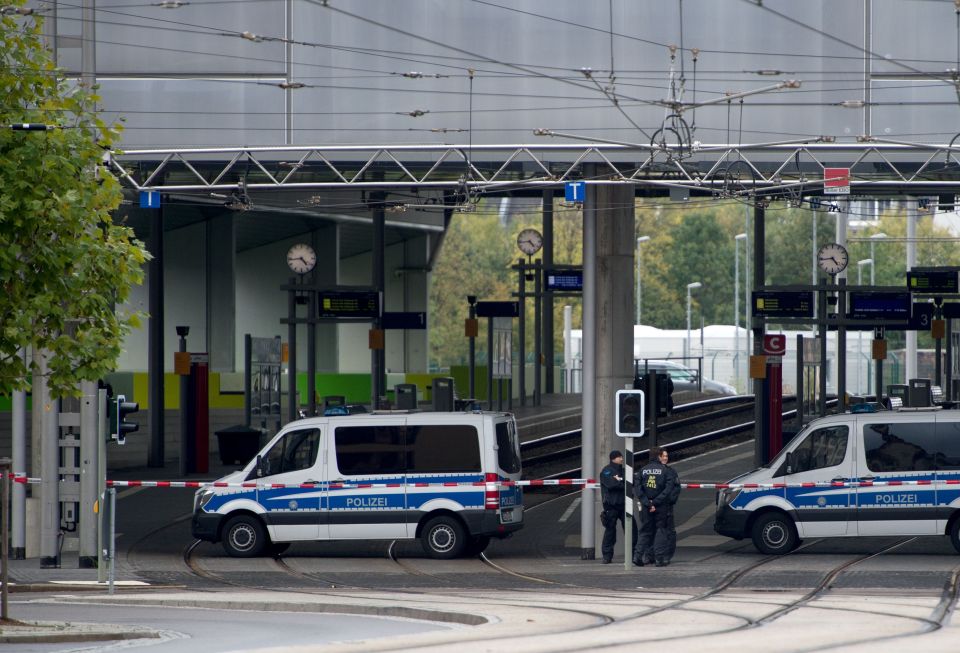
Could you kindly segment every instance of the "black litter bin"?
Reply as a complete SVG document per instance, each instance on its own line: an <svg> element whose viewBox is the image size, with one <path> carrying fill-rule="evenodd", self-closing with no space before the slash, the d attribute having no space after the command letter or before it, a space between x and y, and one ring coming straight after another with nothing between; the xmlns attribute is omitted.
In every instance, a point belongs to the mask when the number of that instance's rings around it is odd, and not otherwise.
<svg viewBox="0 0 960 653"><path fill-rule="evenodd" d="M404 410L412 410L417 408L417 386L414 384L397 384L395 387L395 402L397 409Z"/></svg>
<svg viewBox="0 0 960 653"><path fill-rule="evenodd" d="M244 465L252 459L260 449L261 445L260 441L262 433L260 429L242 425L235 425L216 432L219 448L219 456L222 463L226 465L237 463Z"/></svg>

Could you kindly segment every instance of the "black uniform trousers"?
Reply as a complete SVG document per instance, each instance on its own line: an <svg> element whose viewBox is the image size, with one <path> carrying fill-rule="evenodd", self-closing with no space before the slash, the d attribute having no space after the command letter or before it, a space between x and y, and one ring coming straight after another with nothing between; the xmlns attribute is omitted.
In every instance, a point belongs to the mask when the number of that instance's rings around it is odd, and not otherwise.
<svg viewBox="0 0 960 653"><path fill-rule="evenodd" d="M676 537L673 506L661 506L652 514L641 506L640 513L641 524L633 559L644 564L649 564L657 560L670 561L676 549Z"/></svg>
<svg viewBox="0 0 960 653"><path fill-rule="evenodd" d="M602 508L609 513L614 513L618 516L612 523L612 527L604 527L604 533L602 541L601 552L604 559L608 560L612 559L617 532L617 523L619 522L621 528L625 528L625 506L608 508L606 507ZM635 520L631 520L632 532L632 541L636 544L638 536L637 526Z"/></svg>

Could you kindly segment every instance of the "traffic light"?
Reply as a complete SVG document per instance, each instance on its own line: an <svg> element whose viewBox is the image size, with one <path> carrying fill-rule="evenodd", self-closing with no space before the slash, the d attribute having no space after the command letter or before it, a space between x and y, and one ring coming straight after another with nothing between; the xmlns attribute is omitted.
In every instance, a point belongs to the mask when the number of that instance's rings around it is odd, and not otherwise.
<svg viewBox="0 0 960 653"><path fill-rule="evenodd" d="M643 436L645 428L645 399L644 392L640 390L618 390L616 394L616 435L623 437Z"/></svg>
<svg viewBox="0 0 960 653"><path fill-rule="evenodd" d="M139 429L139 425L133 422L126 421L126 416L139 410L139 405L134 402L127 402L125 395L117 395L109 404L110 430L110 438L116 440L119 445L125 444L125 437L127 433L135 432Z"/></svg>

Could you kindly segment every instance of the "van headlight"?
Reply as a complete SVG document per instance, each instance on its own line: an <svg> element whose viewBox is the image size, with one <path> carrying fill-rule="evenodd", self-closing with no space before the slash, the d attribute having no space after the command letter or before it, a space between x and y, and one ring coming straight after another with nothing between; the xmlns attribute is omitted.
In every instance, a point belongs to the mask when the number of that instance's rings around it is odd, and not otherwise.
<svg viewBox="0 0 960 653"><path fill-rule="evenodd" d="M724 488L719 491L718 498L718 506L722 507L731 504L738 496L743 488L731 489Z"/></svg>
<svg viewBox="0 0 960 653"><path fill-rule="evenodd" d="M211 488L206 488L199 490L195 493L194 502L194 512L203 509L206 504L213 498L215 491Z"/></svg>

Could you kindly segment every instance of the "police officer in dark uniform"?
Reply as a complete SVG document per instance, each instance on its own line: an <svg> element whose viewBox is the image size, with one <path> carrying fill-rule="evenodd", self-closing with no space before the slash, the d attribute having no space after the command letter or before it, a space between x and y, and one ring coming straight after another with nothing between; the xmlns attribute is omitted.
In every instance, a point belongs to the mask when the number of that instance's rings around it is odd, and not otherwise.
<svg viewBox="0 0 960 653"><path fill-rule="evenodd" d="M664 564L669 564L676 550L676 542L675 513L674 507L678 501L680 493L682 489L680 480L677 473L669 464L669 455L666 449L661 448L658 458L659 462L664 466L667 474L673 478L673 490L667 500L669 504L669 516L666 526L668 545L667 553L663 560Z"/></svg>
<svg viewBox="0 0 960 653"><path fill-rule="evenodd" d="M655 562L656 566L664 566L668 564L672 555L670 534L672 523L673 505L679 493L678 478L675 472L659 459L666 453L658 447L651 451L651 461L635 474L634 493L638 502L641 523L634 555L634 564L641 566Z"/></svg>
<svg viewBox="0 0 960 653"><path fill-rule="evenodd" d="M617 521L625 529L625 505L623 456L620 451L614 450L609 453L610 463L604 467L600 475L602 502L601 522L604 527L604 532L601 549L603 558L603 564L609 564L612 560L617 530ZM637 540L637 530L635 522L631 520L633 542Z"/></svg>

